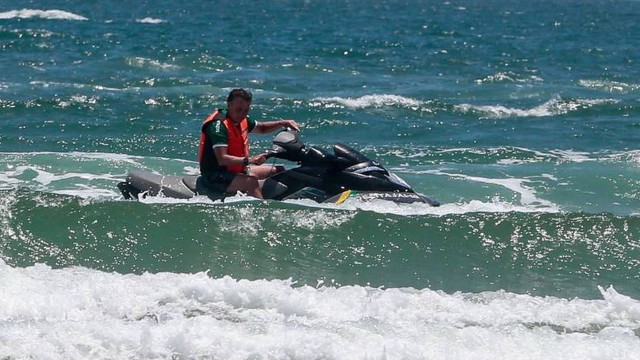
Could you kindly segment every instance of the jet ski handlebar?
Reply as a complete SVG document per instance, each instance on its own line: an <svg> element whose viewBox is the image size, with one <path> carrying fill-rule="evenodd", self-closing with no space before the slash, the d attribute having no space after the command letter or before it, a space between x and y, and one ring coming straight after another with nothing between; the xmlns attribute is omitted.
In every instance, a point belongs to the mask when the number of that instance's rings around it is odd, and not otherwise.
<svg viewBox="0 0 640 360"><path fill-rule="evenodd" d="M304 158L305 150L305 144L300 140L299 133L297 130L290 128L286 128L286 129L278 133L272 141L272 146L266 153L267 158L275 157L296 162L300 161Z"/></svg>
<svg viewBox="0 0 640 360"><path fill-rule="evenodd" d="M287 128L276 135L272 142L272 147L264 153L267 159L274 157L300 163L304 161L315 163L330 160L336 163L337 166L345 168L352 165L371 162L371 160L359 152L344 144L338 142L334 147L334 152L333 154L318 148L312 147L305 147L305 144L301 141L299 131L291 128Z"/></svg>

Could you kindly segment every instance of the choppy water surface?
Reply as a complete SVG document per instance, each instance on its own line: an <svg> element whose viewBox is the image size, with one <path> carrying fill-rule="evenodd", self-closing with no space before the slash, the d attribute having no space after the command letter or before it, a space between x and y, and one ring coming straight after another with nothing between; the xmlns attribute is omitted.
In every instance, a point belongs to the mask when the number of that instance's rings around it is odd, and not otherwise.
<svg viewBox="0 0 640 360"><path fill-rule="evenodd" d="M0 358L74 359L97 358L349 359L640 358L640 292L637 286L640 267L640 186L638 35L638 1L447 2L411 1L404 3L331 0L327 2L284 1L269 3L152 2L95 4L76 1L0 1L0 336ZM222 107L229 89L243 86L255 93L251 116L259 120L294 118L303 125L302 138L308 144L328 148L336 142L346 143L381 162L424 194L441 201L441 208L349 200L341 206L305 202L263 202L240 196L219 204L200 198L184 201L161 198L125 202L115 186L132 168L171 174L197 174L196 154L200 121L216 107ZM271 136L256 135L251 139L254 152L269 147Z"/></svg>

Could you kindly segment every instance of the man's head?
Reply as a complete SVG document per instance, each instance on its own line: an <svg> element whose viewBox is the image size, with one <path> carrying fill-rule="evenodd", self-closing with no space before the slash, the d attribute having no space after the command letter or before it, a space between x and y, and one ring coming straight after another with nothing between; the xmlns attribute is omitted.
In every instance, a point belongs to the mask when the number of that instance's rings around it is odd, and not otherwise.
<svg viewBox="0 0 640 360"><path fill-rule="evenodd" d="M233 89L229 94L227 100L227 105L228 115L234 123L240 123L243 119L247 117L251 103L252 99L252 95L249 91L242 89Z"/></svg>

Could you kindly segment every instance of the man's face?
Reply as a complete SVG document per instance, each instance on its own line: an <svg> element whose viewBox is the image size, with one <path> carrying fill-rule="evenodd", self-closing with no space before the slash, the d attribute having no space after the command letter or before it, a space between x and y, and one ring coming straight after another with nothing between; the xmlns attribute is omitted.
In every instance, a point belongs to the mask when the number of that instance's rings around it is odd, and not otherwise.
<svg viewBox="0 0 640 360"><path fill-rule="evenodd" d="M234 123L240 123L243 119L247 117L251 103L250 102L236 96L232 101L227 103L228 114L231 119Z"/></svg>

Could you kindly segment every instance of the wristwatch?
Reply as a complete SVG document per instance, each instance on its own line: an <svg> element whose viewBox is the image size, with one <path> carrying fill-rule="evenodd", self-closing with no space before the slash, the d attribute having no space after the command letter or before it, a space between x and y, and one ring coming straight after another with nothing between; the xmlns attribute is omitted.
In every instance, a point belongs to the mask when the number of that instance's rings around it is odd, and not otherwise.
<svg viewBox="0 0 640 360"><path fill-rule="evenodd" d="M249 165L249 158L247 157L246 156L243 160L243 165L245 166Z"/></svg>

